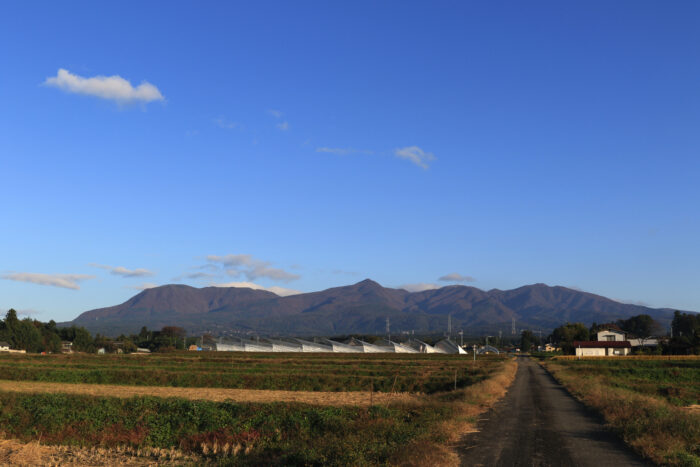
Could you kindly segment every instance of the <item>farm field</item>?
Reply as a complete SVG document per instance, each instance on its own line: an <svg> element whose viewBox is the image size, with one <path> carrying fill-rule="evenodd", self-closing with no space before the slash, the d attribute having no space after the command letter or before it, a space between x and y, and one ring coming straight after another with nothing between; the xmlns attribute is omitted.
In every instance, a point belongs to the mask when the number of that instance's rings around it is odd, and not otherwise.
<svg viewBox="0 0 700 467"><path fill-rule="evenodd" d="M490 357L483 357L474 362L466 357L458 358L448 355L395 354L364 354L360 357L350 354L310 354L192 353L183 352L175 354L129 355L0 355L0 375L3 380L150 386L224 388L302 391L361 391L431 393L453 389L457 377L457 388L466 387L488 377L493 368Z"/></svg>
<svg viewBox="0 0 700 467"><path fill-rule="evenodd" d="M27 446L37 442L58 448L68 446L83 450L102 450L107 465L109 456L126 456L138 465L140 457L124 453L165 453L146 460L152 464L182 463L190 456L196 464L209 462L219 465L376 465L410 463L419 458L422 465L456 457L445 447L503 393L514 373L515 363L505 358L483 357L476 362L460 356L416 356L334 355L167 354L134 357L124 356L60 355L53 356L17 355L0 358L2 368L13 368L12 379L0 381L0 425L5 439ZM96 375L102 372L115 376L126 372L133 377L121 385L85 384L78 375ZM258 386L284 388L283 382L270 383L273 379L265 372L313 391L290 391L254 389ZM174 386L185 381L201 383L218 379L239 387ZM261 376L248 380L241 376L252 367ZM151 386L133 383L141 375ZM342 382L348 382L349 391L340 391ZM240 388L247 380L253 388ZM52 381L63 378L73 382L67 383ZM453 388L457 370L458 390ZM50 377L38 378L44 370ZM185 380L187 372L197 375Z"/></svg>
<svg viewBox="0 0 700 467"><path fill-rule="evenodd" d="M556 357L543 363L547 369L579 399L602 414L608 424L630 445L641 454L659 464L700 466L700 413L697 409L700 399L700 357L626 357L577 359L568 357Z"/></svg>

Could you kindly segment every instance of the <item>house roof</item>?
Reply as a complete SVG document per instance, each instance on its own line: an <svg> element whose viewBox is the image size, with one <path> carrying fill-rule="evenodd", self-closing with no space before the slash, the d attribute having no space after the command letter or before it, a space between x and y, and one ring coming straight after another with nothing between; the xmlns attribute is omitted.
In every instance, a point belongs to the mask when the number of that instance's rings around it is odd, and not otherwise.
<svg viewBox="0 0 700 467"><path fill-rule="evenodd" d="M631 345L629 341L574 341L573 346L577 348L631 348Z"/></svg>
<svg viewBox="0 0 700 467"><path fill-rule="evenodd" d="M9 347L9 343L2 341L0 341L0 347Z"/></svg>

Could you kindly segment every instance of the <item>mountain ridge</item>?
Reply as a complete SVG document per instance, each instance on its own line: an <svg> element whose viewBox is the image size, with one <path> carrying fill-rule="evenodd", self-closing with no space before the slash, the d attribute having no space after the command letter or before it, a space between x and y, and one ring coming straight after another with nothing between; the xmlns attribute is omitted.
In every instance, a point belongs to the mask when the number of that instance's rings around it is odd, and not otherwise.
<svg viewBox="0 0 700 467"><path fill-rule="evenodd" d="M673 310L664 308L656 309L638 305L621 303L602 296L569 288L538 283L509 290L493 289L486 291L471 286L453 285L417 292L384 287L369 278L354 284L283 297L265 290L230 287L209 287L197 288L182 284L171 284L145 290L118 305L86 311L72 321L59 324L63 326L80 325L91 331L109 334L137 332L143 325L156 330L168 325L184 327L190 333L213 332L256 333L270 335L331 335L355 333L379 334L385 332L386 318L390 319L392 332L440 333L446 330L448 317L451 316L452 328L475 333L510 332L513 318L518 328L549 330L567 321L605 323L644 313L650 315L666 328L671 321Z"/></svg>

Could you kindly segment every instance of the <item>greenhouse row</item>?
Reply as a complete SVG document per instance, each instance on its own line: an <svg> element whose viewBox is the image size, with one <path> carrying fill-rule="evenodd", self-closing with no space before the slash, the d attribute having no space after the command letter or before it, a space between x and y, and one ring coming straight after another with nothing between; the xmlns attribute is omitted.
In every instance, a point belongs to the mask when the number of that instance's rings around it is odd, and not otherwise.
<svg viewBox="0 0 700 467"><path fill-rule="evenodd" d="M404 343L399 343L386 339L373 343L369 343L352 337L346 341L342 342L324 338L316 338L312 340L307 340L295 338L265 339L261 338L256 340L241 338L221 338L215 345L215 351L260 352L321 352L344 353L427 353L450 354L466 354L465 350L449 339L444 339L433 345L428 344L419 340L412 339Z"/></svg>

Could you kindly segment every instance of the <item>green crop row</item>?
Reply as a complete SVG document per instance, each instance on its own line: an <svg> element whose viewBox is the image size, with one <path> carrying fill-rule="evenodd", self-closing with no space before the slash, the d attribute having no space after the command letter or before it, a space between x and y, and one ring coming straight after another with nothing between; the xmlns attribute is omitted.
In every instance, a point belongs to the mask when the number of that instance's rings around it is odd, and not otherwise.
<svg viewBox="0 0 700 467"><path fill-rule="evenodd" d="M449 415L445 406L347 408L310 406L284 403L254 404L221 403L175 399L143 398L125 399L53 394L32 394L0 393L0 424L7 435L23 440L41 439L43 443L111 447L119 445L139 447L177 448L187 451L208 454L219 451L218 463L225 465L384 465L400 448L419 436L425 436L437 422Z"/></svg>

